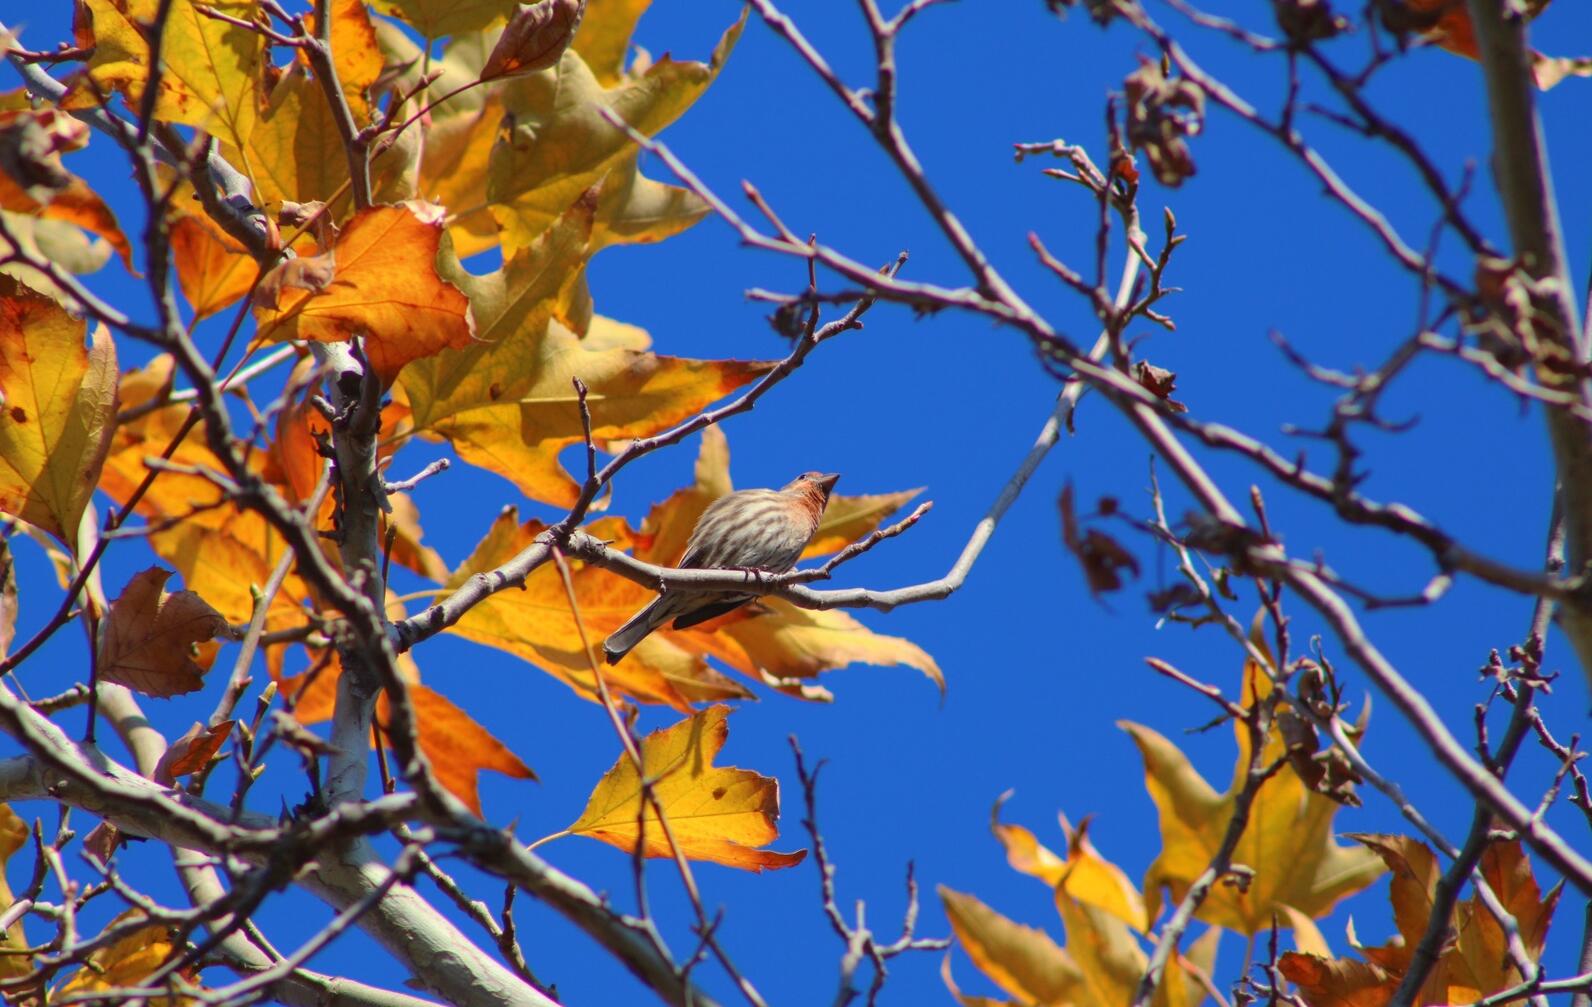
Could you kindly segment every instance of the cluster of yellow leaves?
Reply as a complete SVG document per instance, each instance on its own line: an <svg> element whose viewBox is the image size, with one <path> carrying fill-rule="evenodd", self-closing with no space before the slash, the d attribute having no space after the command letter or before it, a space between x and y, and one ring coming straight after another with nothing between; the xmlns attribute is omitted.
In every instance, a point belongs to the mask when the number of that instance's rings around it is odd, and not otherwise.
<svg viewBox="0 0 1592 1007"><path fill-rule="evenodd" d="M1148 934L1162 911L1163 892L1175 905L1206 870L1222 841L1251 760L1249 731L1235 723L1238 753L1233 784L1222 794L1205 781L1173 743L1144 725L1121 722L1142 755L1147 789L1159 813L1161 850L1144 875L1142 896L1123 873L1095 852L1082 827L1075 832L1062 821L1070 843L1065 859L1044 848L1027 829L997 822L993 826L1014 868L1051 884L1070 940L1063 952L1044 933L1006 919L968 895L941 891L958 939L971 958L998 986L1023 1003L1054 1005L1128 1002L1147 959L1136 936ZM1248 824L1232 860L1252 872L1243 884L1219 884L1210 890L1195 917L1211 926L1188 950L1183 972L1172 970L1157 989L1157 1004L1195 1004L1204 1000L1204 989L1190 978L1188 964L1208 971L1220 929L1251 936L1276 926L1293 928L1302 946L1325 947L1312 920L1327 915L1340 900L1371 885L1385 870L1381 859L1363 845L1345 846L1336 842L1332 822L1341 805L1306 785L1291 763L1262 784L1253 799ZM1242 694L1246 704L1266 700L1272 689L1271 679L1256 662L1245 662ZM1263 765L1289 755L1289 743L1274 722L1264 744ZM984 1006L981 998L961 997L964 1004Z"/></svg>
<svg viewBox="0 0 1592 1007"><path fill-rule="evenodd" d="M1399 934L1382 946L1368 947L1356 943L1351 925L1349 940L1362 959L1334 958L1325 946L1283 954L1278 966L1310 1007L1383 1007L1391 1003L1428 925L1442 868L1429 847L1409 837L1386 835L1355 835L1351 836L1384 862L1392 875L1389 896ZM1500 925L1476 897L1457 904L1436 963L1416 997L1415 1003L1470 1004L1525 981L1506 953L1506 938ZM1518 839L1489 844L1478 865L1482 875L1517 922L1526 954L1534 961L1540 958L1561 888L1542 894Z"/></svg>
<svg viewBox="0 0 1592 1007"><path fill-rule="evenodd" d="M1116 865L1103 857L1087 838L1087 821L1075 830L1062 818L1068 846L1065 858L1046 848L1028 829L995 821L992 826L1014 868L1050 886L1067 938L1066 947L1058 946L1046 932L1009 919L971 895L941 887L939 893L956 938L973 961L1011 1000L1002 1001L962 994L951 977L949 958L944 965L944 979L963 1007L993 1007L998 1003L1055 1007L1129 1003L1149 961L1141 943L1151 920L1139 891ZM1180 956L1157 987L1154 1002L1158 1007L1191 1007L1203 1001L1220 936L1220 929L1211 926Z"/></svg>
<svg viewBox="0 0 1592 1007"><path fill-rule="evenodd" d="M1277 913L1287 922L1297 913L1311 919L1327 915L1339 900L1368 886L1382 874L1382 865L1372 853L1358 846L1345 846L1334 841L1333 818L1342 805L1308 788L1291 765L1262 784L1252 802L1249 822L1232 859L1256 872L1247 886L1217 886L1202 904L1198 918L1249 936L1270 928ZM1238 754L1233 782L1225 793L1219 793L1202 778L1175 744L1146 726L1122 722L1143 757L1147 789L1159 812L1162 850L1147 871L1144 883L1152 916L1159 912L1163 887L1174 904L1181 900L1194 880L1206 869L1226 830L1250 760L1249 731L1241 724L1234 725ZM1244 703L1262 702L1272 691L1271 679L1254 661L1244 666ZM1263 765L1288 755L1287 739L1274 721L1261 756Z"/></svg>
<svg viewBox="0 0 1592 1007"><path fill-rule="evenodd" d="M822 672L854 662L915 667L943 687L943 676L931 656L907 640L874 634L846 612L804 610L779 599L771 598L686 630L663 628L650 635L623 663L602 669L610 689L639 702L664 703L686 711L691 703L745 697L745 688L714 669L706 659L714 657L749 677L803 698L828 698L828 692L808 681ZM522 590L500 592L471 610L451 631L475 641L506 650L546 670L589 699L598 694L591 666L603 657L583 650L581 634L557 571L549 563L532 572ZM589 531L649 562L670 566L680 558L689 531L708 503L731 491L727 444L717 427L705 430L694 483L653 508L638 530L619 518L606 518L592 525ZM650 590L611 572L573 561L572 578L588 645L594 646L654 596ZM918 491L879 496L834 498L807 555L833 551L868 533ZM477 573L495 568L531 545L546 527L534 519L521 524L511 507L503 512L473 552L453 573L439 594L446 594Z"/></svg>

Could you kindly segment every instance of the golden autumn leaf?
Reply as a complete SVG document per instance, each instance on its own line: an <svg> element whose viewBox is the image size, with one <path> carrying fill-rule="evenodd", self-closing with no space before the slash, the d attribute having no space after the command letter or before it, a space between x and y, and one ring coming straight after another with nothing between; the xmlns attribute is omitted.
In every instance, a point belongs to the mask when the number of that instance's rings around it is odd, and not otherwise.
<svg viewBox="0 0 1592 1007"><path fill-rule="evenodd" d="M561 580L551 564L544 564L528 577L523 589L498 592L471 610L450 632L516 655L555 676L585 698L596 701L598 694L590 657L582 650L581 639ZM666 704L687 713L691 702L747 697L749 691L710 667L699 647L682 648L661 632L643 643L625 663L603 671L609 688L637 702ZM588 640L592 647L650 599L652 593L628 580L576 561L570 564ZM532 544L546 527L534 520L519 525L513 508L501 512L468 559L450 577L440 593L451 592L475 574L493 570ZM602 523L603 536L624 538L629 531L611 520Z"/></svg>
<svg viewBox="0 0 1592 1007"><path fill-rule="evenodd" d="M647 735L639 744L641 763L680 853L687 858L755 871L795 866L807 852L783 853L758 849L777 838L778 781L744 769L712 765L727 737L729 708L719 704L674 725ZM668 857L674 854L654 807L643 802L641 778L629 756L623 753L595 788L582 815L565 831L603 841L629 852L639 844L647 857Z"/></svg>
<svg viewBox="0 0 1592 1007"><path fill-rule="evenodd" d="M536 774L504 744L467 713L440 694L416 682L409 687L409 697L416 718L418 743L431 765L439 783L478 816L482 814L478 785L479 772L490 770L517 779L537 780ZM385 728L390 714L390 706L385 692L378 700L377 721Z"/></svg>
<svg viewBox="0 0 1592 1007"><path fill-rule="evenodd" d="M104 622L98 656L98 678L116 683L154 697L167 697L200 689L206 668L196 661L196 645L209 641L228 630L227 620L196 593L186 590L168 593L162 589L171 572L154 566L134 576L111 606Z"/></svg>
<svg viewBox="0 0 1592 1007"><path fill-rule="evenodd" d="M448 227L457 255L462 259L496 246L498 242L498 226L489 209L487 198L487 164L504 112L501 99L491 94L481 106L456 105L453 101L439 110L427 135L421 161L417 191L420 196L449 209Z"/></svg>
<svg viewBox="0 0 1592 1007"><path fill-rule="evenodd" d="M1333 819L1342 805L1310 789L1290 767L1261 784L1252 805L1249 822L1232 859L1256 872L1247 888L1217 886L1209 893L1198 914L1199 919L1251 936L1269 928L1279 907L1288 906L1314 919L1326 915L1339 900L1370 885L1385 869L1374 854L1360 846L1343 846L1334 840ZM1144 889L1152 918L1159 912L1163 887L1174 904L1182 899L1190 884L1206 869L1225 832L1250 754L1248 732L1242 724L1235 724L1238 752L1234 781L1226 793L1216 793L1172 742L1148 727L1121 720L1118 725L1130 734L1143 758L1147 789L1158 810L1163 848L1145 874ZM1245 703L1257 701L1270 693L1271 681L1254 662L1246 662L1243 674ZM1287 754L1287 744L1275 722L1264 746L1263 764Z"/></svg>
<svg viewBox="0 0 1592 1007"><path fill-rule="evenodd" d="M209 7L234 19L253 20L258 10L255 0L173 0L162 39L163 70L155 111L156 119L201 128L234 146L240 146L254 128L259 108L258 80L264 54L262 37L250 29L202 15L200 6ZM94 50L88 61L88 74L102 89L123 91L134 108L139 105L147 78L150 50L142 28L153 15L152 6L142 8L110 0L84 0L78 7L75 27L78 45ZM73 106L96 104L91 88L78 88Z"/></svg>
<svg viewBox="0 0 1592 1007"><path fill-rule="evenodd" d="M973 896L941 886L938 891L957 941L978 968L1017 1003L1041 1005L1123 1004L1130 1001L1149 959L1125 922L1069 897L1057 897L1067 936L1066 948L1061 947L1043 930L1011 920ZM1158 1007L1193 1007L1205 1000L1204 990L1188 972L1189 965L1207 973L1213 963L1220 930L1210 927L1163 977L1152 1002ZM952 985L952 992L963 1005L987 1002L980 998L965 997Z"/></svg>
<svg viewBox="0 0 1592 1007"><path fill-rule="evenodd" d="M1066 857L1059 856L1040 843L1029 829L992 820L992 829L1006 850L1008 861L1013 868L1040 879L1057 892L1100 909L1121 920L1139 932L1147 932L1150 921L1142 896L1123 871L1115 864L1101 856L1087 836L1087 818L1074 830L1063 815L1061 825L1069 846Z"/></svg>
<svg viewBox="0 0 1592 1007"><path fill-rule="evenodd" d="M1364 960L1336 959L1321 953L1293 952L1283 955L1278 965L1310 1007L1387 1007L1400 985L1428 925L1442 867L1426 844L1405 836L1357 834L1351 836L1381 857L1391 872L1389 896L1398 935L1381 947L1354 946ZM1440 957L1417 994L1418 1003L1470 1003L1523 982L1523 978L1510 962L1504 931L1477 897L1456 904ZM1477 866L1507 910L1516 918L1526 953L1535 960L1541 953L1560 892L1558 886L1544 897L1518 839L1489 844Z"/></svg>
<svg viewBox="0 0 1592 1007"><path fill-rule="evenodd" d="M527 246L557 221L588 189L601 182L633 152L633 144L624 132L605 121L599 110L604 108L640 132L651 135L665 128L695 102L716 77L745 24L745 13L722 37L707 64L662 58L644 71L605 87L575 49L566 51L556 70L518 80L504 92L506 105L515 119L492 151L488 172L487 195L501 230L506 254Z"/></svg>
<svg viewBox="0 0 1592 1007"><path fill-rule="evenodd" d="M66 981L50 992L52 1000L78 993L88 993L137 986L180 950L176 929L166 924L150 923L123 936L106 946L96 949L88 958L85 964ZM151 1007L188 1007L201 1003L197 998L184 996L153 997L146 1002ZM133 908L123 912L106 926L117 926L144 918L143 909ZM183 970L178 974L191 985L197 981L197 972Z"/></svg>
<svg viewBox="0 0 1592 1007"><path fill-rule="evenodd" d="M599 83L609 88L621 78L637 22L650 5L652 0L588 0L586 15L571 45L582 57Z"/></svg>
<svg viewBox="0 0 1592 1007"><path fill-rule="evenodd" d="M281 291L276 307L255 306L262 338L336 342L364 336L367 356L385 383L389 384L407 362L470 345L475 331L466 295L436 272L443 230L438 208L425 204L372 207L353 216L327 251L335 265L331 282L318 291L293 288Z"/></svg>
<svg viewBox="0 0 1592 1007"><path fill-rule="evenodd" d="M10 279L0 278L0 427L0 509L48 532L73 548L79 522L92 495L109 447L117 409L115 344L103 326L96 328L86 349L83 343L85 324L70 317L58 304Z"/></svg>
<svg viewBox="0 0 1592 1007"><path fill-rule="evenodd" d="M259 515L223 501L220 489L204 476L164 471L140 500L136 512L161 528L148 537L153 550L179 573L188 589L200 594L231 623L247 622L253 611L252 587L263 587L286 549L285 540ZM149 472L145 460L163 456L185 424L191 407L173 402L118 426L99 486L116 502L124 504ZM130 410L156 402L169 388L174 374L171 357L163 356L121 377L120 390L123 406ZM297 573L290 573L268 613L267 628L276 629L303 624L302 603L311 593ZM190 431L170 457L175 463L221 470L224 466L207 448L201 424ZM257 453L250 456L254 471L263 470L266 459ZM288 498L297 499L283 480L278 480Z"/></svg>
<svg viewBox="0 0 1592 1007"><path fill-rule="evenodd" d="M28 843L30 832L26 823L6 804L0 804L0 904L10 907L15 901L15 895L8 881L6 869L10 859ZM35 964L28 955L8 953L0 955L0 979L15 979L28 974ZM24 914L16 919L6 930L0 932L0 949L13 952L31 946L27 940L23 923ZM13 989L11 994L20 998L29 993L29 989Z"/></svg>
<svg viewBox="0 0 1592 1007"><path fill-rule="evenodd" d="M579 486L560 466L559 451L584 437L572 378L580 377L588 387L594 438L600 442L646 436L666 428L768 371L773 363L687 360L616 347L595 348L586 344L557 317L561 298L586 255L592 217L592 203L583 200L531 246L515 254L500 270L486 276L458 275L454 281L469 294L479 337L468 345L413 362L400 378L418 430L447 438L463 460L507 477L529 498L562 506L574 504Z"/></svg>
<svg viewBox="0 0 1592 1007"><path fill-rule="evenodd" d="M330 35L331 48L339 82L357 122L362 125L370 121L372 108L370 97L372 87L381 75L384 65L384 60L367 4L362 0L333 0L329 5ZM306 25L313 31L315 14L311 13L306 17Z"/></svg>
<svg viewBox="0 0 1592 1007"><path fill-rule="evenodd" d="M377 11L411 25L424 39L435 40L448 36L479 32L505 22L514 13L518 0L371 0L371 6Z"/></svg>
<svg viewBox="0 0 1592 1007"><path fill-rule="evenodd" d="M170 225L170 243L180 289L194 311L196 319L202 319L228 307L249 293L258 272L257 264L244 248L229 236L223 234L208 220L192 215L177 215Z"/></svg>
<svg viewBox="0 0 1592 1007"><path fill-rule="evenodd" d="M802 699L828 699L828 692L809 683L822 672L854 663L915 668L944 689L943 673L930 655L906 639L874 634L846 611L804 609L780 598L767 597L729 614L687 630L660 629L643 641L642 648L660 636L719 658L742 673ZM693 486L675 492L663 503L654 507L635 536L635 556L661 566L677 563L692 528L708 504L732 490L727 442L718 427L704 429ZM877 497L832 496L828 507L835 508L839 519L830 524L828 509L817 540L831 552L868 533L887 515L879 502L902 494L888 494ZM618 626L622 619L602 628L604 634ZM652 592L641 593L642 604L651 599Z"/></svg>

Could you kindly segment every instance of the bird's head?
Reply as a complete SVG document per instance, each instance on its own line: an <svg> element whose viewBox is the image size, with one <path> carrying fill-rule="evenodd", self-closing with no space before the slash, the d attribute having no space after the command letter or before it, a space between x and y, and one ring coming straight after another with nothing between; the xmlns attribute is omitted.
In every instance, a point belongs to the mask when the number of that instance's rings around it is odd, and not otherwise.
<svg viewBox="0 0 1592 1007"><path fill-rule="evenodd" d="M826 504L834 486L840 477L838 473L827 474L815 471L810 471L802 474L782 488L782 492L802 492L813 496L822 503Z"/></svg>

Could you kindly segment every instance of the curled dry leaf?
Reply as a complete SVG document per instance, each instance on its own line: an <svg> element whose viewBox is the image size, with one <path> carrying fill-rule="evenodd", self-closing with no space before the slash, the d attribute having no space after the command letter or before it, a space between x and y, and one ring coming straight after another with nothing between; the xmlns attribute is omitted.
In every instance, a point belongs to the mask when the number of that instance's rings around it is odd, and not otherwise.
<svg viewBox="0 0 1592 1007"><path fill-rule="evenodd" d="M231 719L212 726L206 726L196 722L179 738L172 742L155 767L152 778L156 782L166 786L173 786L177 778L199 772L208 764L228 738L236 722Z"/></svg>
<svg viewBox="0 0 1592 1007"><path fill-rule="evenodd" d="M642 766L682 856L752 871L793 866L805 858L806 850L786 853L757 849L777 838L778 781L749 770L712 765L727 737L728 706L716 705L677 724L648 735L639 744ZM633 852L639 842L646 857L668 857L674 854L653 805L644 803L638 768L624 753L596 786L582 815L568 828L567 833L587 836ZM644 836L637 832L644 815Z"/></svg>
<svg viewBox="0 0 1592 1007"><path fill-rule="evenodd" d="M1124 90L1127 100L1126 140L1132 148L1144 151L1159 182L1173 188L1195 173L1196 169L1187 140L1202 131L1205 101L1204 91L1193 81L1172 76L1162 63L1143 58L1141 67L1124 80Z"/></svg>
<svg viewBox="0 0 1592 1007"><path fill-rule="evenodd" d="M540 71L555 66L578 30L585 8L585 0L540 0L536 3L522 6L510 20L487 59L479 75L481 80L485 81L517 74Z"/></svg>
<svg viewBox="0 0 1592 1007"><path fill-rule="evenodd" d="M1139 572L1139 565L1133 555L1107 534L1095 528L1081 529L1074 510L1073 489L1070 483L1062 489L1058 502L1061 517L1063 542L1082 564L1089 588L1094 595L1119 590L1123 585L1121 571L1128 570L1136 577Z"/></svg>
<svg viewBox="0 0 1592 1007"><path fill-rule="evenodd" d="M1141 360L1134 366L1133 375L1139 384L1158 398L1174 413L1185 413L1189 410L1186 405L1171 398L1177 379L1176 373Z"/></svg>
<svg viewBox="0 0 1592 1007"><path fill-rule="evenodd" d="M112 605L106 618L98 657L98 673L101 680L118 683L150 696L169 697L201 688L206 667L197 662L197 645L228 631L227 619L191 590L166 593L162 588L172 572L153 566L133 577Z"/></svg>

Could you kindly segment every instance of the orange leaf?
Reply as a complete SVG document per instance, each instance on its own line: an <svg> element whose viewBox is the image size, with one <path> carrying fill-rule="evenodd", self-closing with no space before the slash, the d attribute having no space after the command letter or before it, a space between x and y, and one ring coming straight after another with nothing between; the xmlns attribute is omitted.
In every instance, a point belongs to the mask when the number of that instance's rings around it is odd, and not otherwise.
<svg viewBox="0 0 1592 1007"><path fill-rule="evenodd" d="M255 308L262 336L277 340L302 339L336 343L363 335L369 360L388 385L407 362L469 345L475 330L469 303L461 291L436 272L443 231L441 208L421 203L410 203L398 206L381 206L358 212L339 235L331 249L322 251L334 263L332 279L321 289L300 289L286 284L274 308L260 303Z"/></svg>
<svg viewBox="0 0 1592 1007"><path fill-rule="evenodd" d="M166 786L174 785L176 778L198 772L206 766L225 742L235 724L236 720L227 720L213 726L207 727L196 722L186 733L171 744L158 762L152 775L154 781Z"/></svg>
<svg viewBox="0 0 1592 1007"><path fill-rule="evenodd" d="M672 726L647 735L639 744L642 768L682 856L757 872L796 865L807 852L781 853L756 848L777 839L778 781L749 770L711 765L727 739L728 706L716 705ZM595 788L582 815L566 831L601 840L624 850L634 852L639 842L645 857L670 857L674 853L653 805L643 800L641 778L628 754L622 754Z"/></svg>
<svg viewBox="0 0 1592 1007"><path fill-rule="evenodd" d="M505 745L468 714L441 695L420 684L413 684L407 689L417 723L418 744L430 763L439 783L463 802L478 816L482 814L477 779L480 771L491 770L513 778L537 780L536 774ZM384 692L377 704L377 721L385 728L390 718L390 703Z"/></svg>
<svg viewBox="0 0 1592 1007"><path fill-rule="evenodd" d="M100 680L118 683L150 696L167 697L200 689L205 669L195 659L195 645L213 638L227 631L227 620L199 596L190 591L164 592L162 588L171 573L154 566L134 576L109 608L97 661Z"/></svg>
<svg viewBox="0 0 1592 1007"><path fill-rule="evenodd" d="M0 208L34 216L71 223L103 238L116 250L128 270L133 270L130 244L110 208L79 177L71 176L66 186L56 189L25 189L4 171L0 169Z"/></svg>
<svg viewBox="0 0 1592 1007"><path fill-rule="evenodd" d="M185 214L176 217L170 227L170 240L180 288L194 310L196 318L202 319L231 305L249 292L258 270L253 258L233 239L220 233L207 220Z"/></svg>
<svg viewBox="0 0 1592 1007"><path fill-rule="evenodd" d="M117 408L115 346L104 326L95 328L89 348L83 346L85 324L70 317L58 304L7 277L0 277L0 511L17 516L57 537L70 548L75 545L79 521L93 493L110 444Z"/></svg>

